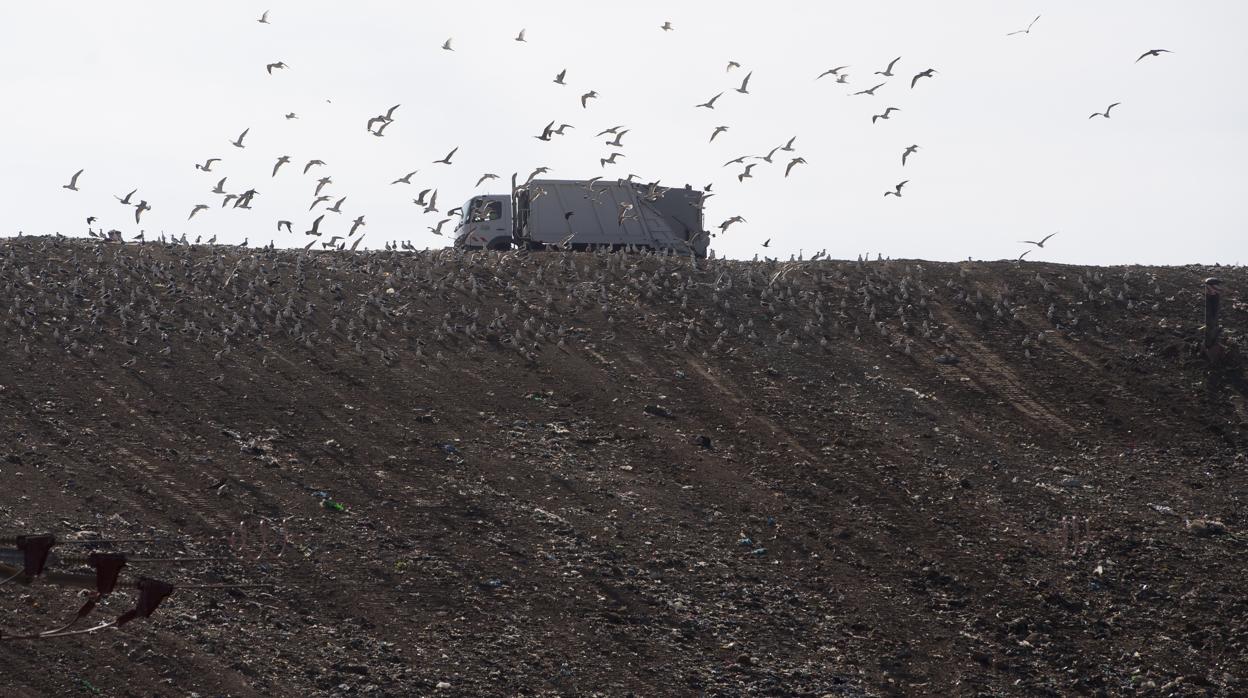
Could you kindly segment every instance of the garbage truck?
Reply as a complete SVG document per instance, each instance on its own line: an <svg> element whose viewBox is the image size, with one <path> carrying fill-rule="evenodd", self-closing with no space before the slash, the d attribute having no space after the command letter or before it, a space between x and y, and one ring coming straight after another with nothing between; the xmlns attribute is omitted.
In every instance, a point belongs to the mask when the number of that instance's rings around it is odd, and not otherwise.
<svg viewBox="0 0 1248 698"><path fill-rule="evenodd" d="M706 257L709 237L703 222L704 192L690 187L672 188L623 180L572 180L532 179L517 186L513 178L511 194L481 195L469 199L462 207L461 219L455 229L455 246L464 249L542 249L550 247L563 249L640 248Z"/></svg>

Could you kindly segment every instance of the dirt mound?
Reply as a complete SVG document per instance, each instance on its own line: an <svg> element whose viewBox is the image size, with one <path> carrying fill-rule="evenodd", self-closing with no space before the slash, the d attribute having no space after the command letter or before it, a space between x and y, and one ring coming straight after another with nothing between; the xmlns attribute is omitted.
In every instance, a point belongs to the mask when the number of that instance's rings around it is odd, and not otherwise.
<svg viewBox="0 0 1248 698"><path fill-rule="evenodd" d="M153 616L118 629L56 641L0 641L0 662L7 695L629 695L1073 695L1155 690L1162 695L1248 694L1248 580L1245 576L1248 390L1234 347L1248 321L1244 269L1071 267L1045 264L886 262L747 263L627 254L457 252L328 254L22 238L0 242L0 519L11 533L182 539L129 550L227 559L151 564L134 572L182 583L274 583L273 589L177 590ZM59 626L81 602L60 588L0 586L0 630L10 634ZM1229 290L1223 310L1230 355L1216 370L1200 355L1201 279L1216 272ZM108 619L134 602L118 593L97 614Z"/></svg>

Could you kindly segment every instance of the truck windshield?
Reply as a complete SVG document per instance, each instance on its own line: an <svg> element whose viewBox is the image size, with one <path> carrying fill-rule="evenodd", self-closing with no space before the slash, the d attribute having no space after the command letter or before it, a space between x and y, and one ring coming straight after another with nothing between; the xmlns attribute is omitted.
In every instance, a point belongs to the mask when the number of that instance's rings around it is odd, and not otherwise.
<svg viewBox="0 0 1248 698"><path fill-rule="evenodd" d="M480 222L496 220L502 217L502 202L495 200L477 199L472 202L467 219L471 222Z"/></svg>

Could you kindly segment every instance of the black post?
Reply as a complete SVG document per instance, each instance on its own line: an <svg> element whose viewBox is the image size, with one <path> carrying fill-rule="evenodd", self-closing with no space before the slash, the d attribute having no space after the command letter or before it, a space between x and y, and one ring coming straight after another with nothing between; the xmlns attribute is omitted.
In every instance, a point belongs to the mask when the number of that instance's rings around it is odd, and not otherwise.
<svg viewBox="0 0 1248 698"><path fill-rule="evenodd" d="M1211 277L1204 281L1205 299L1205 325L1204 350L1208 354L1213 350L1217 343L1220 333L1220 328L1218 324L1218 316L1222 291L1220 279Z"/></svg>

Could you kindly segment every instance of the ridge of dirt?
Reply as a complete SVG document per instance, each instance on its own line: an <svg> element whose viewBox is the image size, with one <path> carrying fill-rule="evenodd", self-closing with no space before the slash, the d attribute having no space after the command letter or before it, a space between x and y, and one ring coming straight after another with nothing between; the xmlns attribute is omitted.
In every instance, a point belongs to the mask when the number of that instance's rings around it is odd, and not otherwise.
<svg viewBox="0 0 1248 698"><path fill-rule="evenodd" d="M1248 317L1244 268L1077 267L1039 263L735 262L633 254L432 252L338 254L22 237L0 241L0 515L6 534L178 538L183 543L128 547L137 553L217 556L221 561L136 564L126 570L179 583L274 583L271 589L177 590L153 616L110 631L53 641L0 641L0 681L7 695L209 696L416 695L839 695L1240 695L1248 693L1248 516L1248 386L1237 351ZM0 632L10 634L58 627L81 602L58 586L0 586ZM1213 368L1199 351L1203 278L1223 278L1226 361ZM134 604L133 595L117 592L91 617L110 619Z"/></svg>

